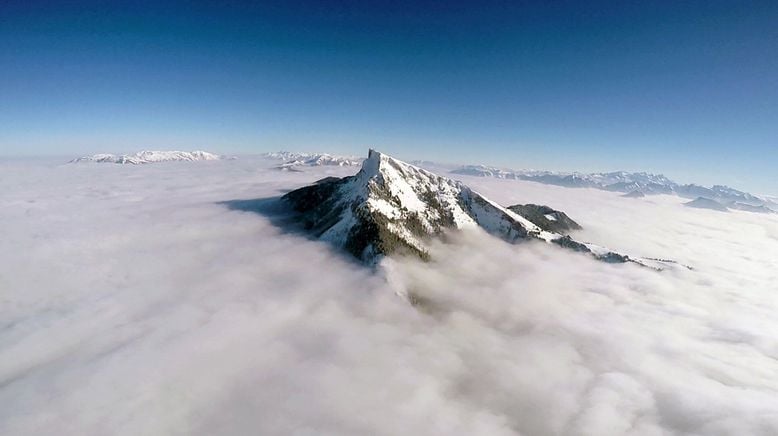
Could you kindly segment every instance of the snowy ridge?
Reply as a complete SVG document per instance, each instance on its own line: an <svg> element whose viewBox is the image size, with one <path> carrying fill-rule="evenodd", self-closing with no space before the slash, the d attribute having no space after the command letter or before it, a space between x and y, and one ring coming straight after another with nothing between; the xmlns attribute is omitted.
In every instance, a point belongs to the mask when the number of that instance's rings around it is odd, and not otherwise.
<svg viewBox="0 0 778 436"><path fill-rule="evenodd" d="M607 187L633 190L628 188L644 188L656 185L662 187L668 187L678 185L663 175L640 172L634 173L623 171L600 173L556 172L536 170L520 170L504 169L480 165L465 165L450 172L457 174L485 177L493 177L507 179L532 180L552 184L575 187L598 187L603 189Z"/></svg>
<svg viewBox="0 0 778 436"><path fill-rule="evenodd" d="M190 152L184 151L152 151L144 150L131 155L125 154L121 155L107 154L98 154L77 158L70 161L70 163L86 163L90 162L101 163L128 164L142 164L173 161L195 161L218 160L224 157L204 151L194 151Z"/></svg>
<svg viewBox="0 0 778 436"><path fill-rule="evenodd" d="M430 239L450 229L482 228L486 232L511 243L527 240L539 240L589 254L601 260L612 262L633 262L649 267L646 262L572 240L569 236L543 230L527 218L492 201L457 181L439 176L371 149L368 158L364 161L361 170L354 176L322 182L290 192L283 197L294 209L303 214L305 226L320 238L345 249L355 256L369 263L375 263L381 256L398 252L411 252L423 258L428 256L427 244Z"/></svg>
<svg viewBox="0 0 778 436"><path fill-rule="evenodd" d="M283 151L271 152L261 155L267 158L283 160L285 162L278 167L280 169L293 169L294 167L307 166L359 166L363 160L352 156L338 156L325 153L302 153Z"/></svg>
<svg viewBox="0 0 778 436"><path fill-rule="evenodd" d="M515 170L479 165L465 165L450 172L455 174L506 179L525 180L566 187L575 187L592 188L616 192L631 193L637 198L637 193L647 194L672 194L687 198L703 197L720 203L727 206L737 203L745 205L763 207L763 209L751 209L744 207L738 207L742 210L759 211L778 206L777 202L722 185L715 185L710 188L693 184L681 185L660 174L621 171L601 173L556 172L533 170Z"/></svg>

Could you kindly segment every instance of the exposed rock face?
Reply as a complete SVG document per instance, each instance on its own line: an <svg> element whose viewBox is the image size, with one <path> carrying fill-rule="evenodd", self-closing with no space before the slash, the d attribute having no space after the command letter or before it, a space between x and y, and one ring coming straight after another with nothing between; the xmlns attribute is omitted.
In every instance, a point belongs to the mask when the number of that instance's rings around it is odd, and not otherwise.
<svg viewBox="0 0 778 436"><path fill-rule="evenodd" d="M429 240L450 229L462 229L478 227L493 235L511 243L527 240L540 240L590 254L598 259L610 262L633 262L656 268L651 262L630 258L588 243L581 243L557 233L546 230L518 213L498 205L459 182L436 175L370 149L369 155L356 175L343 178L325 178L314 184L287 193L281 199L297 211L304 227L317 237L344 249L360 260L372 265L384 255L395 254L411 254L427 260L429 256L427 248ZM542 206L528 205L530 210L541 214L545 218L544 225L555 222L549 216L554 217L560 225L578 226L563 213Z"/></svg>
<svg viewBox="0 0 778 436"><path fill-rule="evenodd" d="M519 205L509 206L508 209L527 219L545 231L557 233L565 233L574 230L580 230L582 227L563 212L555 210L545 205L528 204L524 205Z"/></svg>
<svg viewBox="0 0 778 436"><path fill-rule="evenodd" d="M726 212L728 209L726 206L714 200L702 197L698 197L698 198L690 202L684 203L685 206L690 207L698 208L707 209Z"/></svg>

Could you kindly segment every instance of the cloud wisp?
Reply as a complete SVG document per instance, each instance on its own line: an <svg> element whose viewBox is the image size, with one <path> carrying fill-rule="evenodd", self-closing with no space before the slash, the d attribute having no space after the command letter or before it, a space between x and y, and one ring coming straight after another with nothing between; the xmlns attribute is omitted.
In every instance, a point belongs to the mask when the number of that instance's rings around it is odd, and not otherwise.
<svg viewBox="0 0 778 436"><path fill-rule="evenodd" d="M337 254L326 244L283 231L264 216L224 207L225 199L271 197L328 175L347 175L353 168L311 168L299 173L276 171L268 161L246 159L139 167L57 166L20 162L2 163L0 210L0 285L3 301L0 310L0 432L4 434L437 434L542 435L613 434L778 434L778 288L774 260L778 258L778 218L744 212L726 214L683 208L675 197L627 199L608 192L562 188L510 180L465 179L466 183L501 204L542 203L564 211L585 227L577 237L640 255L672 257L696 269L656 272L631 265L609 265L545 244L508 245L479 231L457 233L434 245L430 264L404 258L386 260L377 273ZM396 294L412 296L415 306Z"/></svg>

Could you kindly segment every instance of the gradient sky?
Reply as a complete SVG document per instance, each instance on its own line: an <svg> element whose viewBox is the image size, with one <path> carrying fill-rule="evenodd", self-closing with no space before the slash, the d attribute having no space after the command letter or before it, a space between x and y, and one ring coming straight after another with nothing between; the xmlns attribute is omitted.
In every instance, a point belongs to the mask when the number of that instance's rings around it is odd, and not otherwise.
<svg viewBox="0 0 778 436"><path fill-rule="evenodd" d="M650 1L308 2L286 1L250 5L239 2L20 2L0 1L0 155L70 155L105 151L128 152L143 149L202 149L225 153L249 153L283 149L365 154L368 145L407 159L494 164L508 167L590 171L623 169L661 172L681 182L722 183L759 193L778 193L778 1Z"/></svg>

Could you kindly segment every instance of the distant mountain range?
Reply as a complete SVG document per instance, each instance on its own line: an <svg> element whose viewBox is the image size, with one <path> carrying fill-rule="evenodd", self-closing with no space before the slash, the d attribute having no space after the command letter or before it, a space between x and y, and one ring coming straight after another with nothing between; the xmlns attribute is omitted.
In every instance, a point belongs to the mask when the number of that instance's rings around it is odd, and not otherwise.
<svg viewBox="0 0 778 436"><path fill-rule="evenodd" d="M644 172L631 172L623 171L592 173L558 172L539 170L514 170L482 165L464 165L449 171L451 174L531 181L546 184L574 188L591 188L625 193L625 197L639 198L647 195L668 194L692 199L703 198L711 200L731 209L762 213L772 213L778 210L778 199L758 196L723 185L716 185L709 187L693 184L679 184L663 175ZM352 156L340 156L323 153L299 153L282 151L263 154L262 156L285 161L276 168L295 171L298 167L327 165L344 166L359 166L364 159ZM416 165L422 167L439 167L435 162L425 161L412 161Z"/></svg>
<svg viewBox="0 0 778 436"><path fill-rule="evenodd" d="M262 156L268 158L283 160L284 162L276 168L284 170L293 170L297 167L308 166L356 166L361 165L363 159L350 156L337 156L324 153L302 153L283 151L273 152L263 154Z"/></svg>
<svg viewBox="0 0 778 436"><path fill-rule="evenodd" d="M693 199L700 198L709 199L722 205L726 208L770 213L778 209L778 203L771 199L759 197L755 195L722 185L715 185L710 188L694 184L679 184L662 175L640 172L627 172L623 171L603 173L570 173L530 170L510 170L480 165L467 165L450 171L455 174L506 179L526 180L553 185L576 188L591 188L624 193L637 198L641 195L670 194Z"/></svg>
<svg viewBox="0 0 778 436"><path fill-rule="evenodd" d="M551 230L563 231L581 227L562 212L540 205L517 205L505 208L474 191L462 183L432 173L370 149L368 157L356 175L342 178L330 177L288 193L281 199L297 213L297 219L306 230L319 238L345 250L366 263L373 264L383 256L393 254L410 254L425 259L429 258L428 242L447 230L479 227L489 233L510 243L532 240L539 240L590 255L600 260L613 263L631 262L657 269L665 267L668 262L623 255L590 243L577 241L569 236Z"/></svg>
<svg viewBox="0 0 778 436"><path fill-rule="evenodd" d="M224 157L204 151L194 151L190 152L184 151L149 151L145 150L134 154L125 154L121 155L109 154L98 154L77 158L70 161L70 163L86 163L90 162L97 163L130 164L143 164L174 161L195 161L218 160Z"/></svg>

